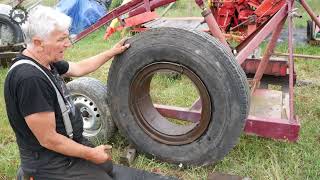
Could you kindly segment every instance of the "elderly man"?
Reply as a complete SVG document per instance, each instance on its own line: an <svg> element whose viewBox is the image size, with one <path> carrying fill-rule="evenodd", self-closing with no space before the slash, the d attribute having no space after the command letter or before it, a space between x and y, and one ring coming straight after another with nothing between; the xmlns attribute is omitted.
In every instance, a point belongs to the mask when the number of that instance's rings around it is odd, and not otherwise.
<svg viewBox="0 0 320 180"><path fill-rule="evenodd" d="M77 63L63 61L65 50L71 46L68 29L72 20L67 16L51 8L43 6L38 6L29 13L28 21L24 24L22 28L25 34L25 40L27 47L15 58L14 63L24 60L28 60L34 63L42 69L42 71L33 65L27 64L21 64L11 69L6 77L4 91L8 118L16 136L17 143L19 148L21 161L21 167L26 176L30 179L60 179L77 179L104 180L111 179L101 164L107 162L112 158L106 151L112 147L106 145L102 145L95 147L86 146L85 140L82 134L83 130L81 117L78 109L75 108L67 97L67 91L64 84L61 80L60 75L63 75L76 77L85 75L97 69L114 56L126 50L129 46L129 44L124 45L124 41L121 41L112 48L97 55L81 61ZM57 97L53 84L54 84L61 94L66 104L71 104L69 115L73 130L73 138L69 138L67 134ZM52 84L48 78L54 83Z"/></svg>

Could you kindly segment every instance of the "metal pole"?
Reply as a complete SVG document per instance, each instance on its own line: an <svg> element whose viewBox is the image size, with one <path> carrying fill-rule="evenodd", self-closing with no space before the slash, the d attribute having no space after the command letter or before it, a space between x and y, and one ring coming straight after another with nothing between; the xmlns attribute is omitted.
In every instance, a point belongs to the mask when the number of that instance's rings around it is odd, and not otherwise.
<svg viewBox="0 0 320 180"><path fill-rule="evenodd" d="M320 60L320 56L305 55L303 54L294 54L292 55L296 58L308 59L313 60ZM284 53L276 52L272 54L275 56L284 57L288 57L289 55L288 53Z"/></svg>
<svg viewBox="0 0 320 180"><path fill-rule="evenodd" d="M287 0L288 6L288 29L289 27L288 34L288 41L289 59L289 110L290 108L289 116L289 120L290 122L294 122L294 104L293 100L294 96L293 83L294 67L293 46L293 14L292 12L294 0Z"/></svg>
<svg viewBox="0 0 320 180"><path fill-rule="evenodd" d="M211 9L205 7L203 0L195 0L196 4L203 10L202 13L201 13L205 20L207 24L212 35L213 36L220 40L220 42L226 46L226 48L228 48L231 52L231 49L225 38L225 37L221 30L212 13Z"/></svg>
<svg viewBox="0 0 320 180"><path fill-rule="evenodd" d="M144 0L144 6L146 10L146 12L150 12L151 11L150 7L150 3L149 0Z"/></svg>

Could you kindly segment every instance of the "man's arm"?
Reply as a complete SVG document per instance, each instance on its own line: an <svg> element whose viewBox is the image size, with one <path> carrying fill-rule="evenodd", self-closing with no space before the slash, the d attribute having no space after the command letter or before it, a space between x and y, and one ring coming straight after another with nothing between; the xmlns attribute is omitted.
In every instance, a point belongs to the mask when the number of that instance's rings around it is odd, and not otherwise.
<svg viewBox="0 0 320 180"><path fill-rule="evenodd" d="M25 119L27 124L31 130L42 146L46 148L65 155L70 156L76 157L88 160L93 162L97 164L103 163L106 161L111 159L109 155L105 151L112 147L107 145L102 145L95 148L88 147L78 143L56 132L56 126L54 112L39 112L41 113L36 113L26 116Z"/></svg>
<svg viewBox="0 0 320 180"><path fill-rule="evenodd" d="M87 74L92 72L96 70L109 60L114 57L114 56L123 52L131 45L127 44L124 45L126 39L124 39L119 42L112 48L95 56L85 59L79 62L73 63L75 62L69 62L69 68L66 74L64 75L71 77L79 77Z"/></svg>

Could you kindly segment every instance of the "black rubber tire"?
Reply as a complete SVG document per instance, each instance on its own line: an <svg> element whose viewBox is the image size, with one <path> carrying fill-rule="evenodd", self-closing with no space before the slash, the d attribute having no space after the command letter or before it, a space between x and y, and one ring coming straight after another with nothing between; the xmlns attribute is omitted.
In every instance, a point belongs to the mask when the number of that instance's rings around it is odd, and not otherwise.
<svg viewBox="0 0 320 180"><path fill-rule="evenodd" d="M3 24L9 27L13 33L12 36L13 36L12 40L13 41L8 43L10 44L14 44L23 42L24 38L23 37L23 33L21 27L16 23L9 18L9 16L2 14L0 14L0 24ZM1 34L0 36L1 38Z"/></svg>
<svg viewBox="0 0 320 180"><path fill-rule="evenodd" d="M308 43L310 40L314 40L313 35L313 22L310 20L308 20L307 23L307 39Z"/></svg>
<svg viewBox="0 0 320 180"><path fill-rule="evenodd" d="M236 145L243 130L246 118L248 114L250 98L248 85L245 74L240 66L236 61L233 55L217 40L206 33L190 30L166 27L164 28L153 29L130 38L128 41L132 46L122 54L116 57L111 66L108 79L108 97L110 105L110 112L118 128L136 147L139 151L153 156L157 159L178 164L180 163L188 165L206 165L214 163L220 160ZM206 86L212 100L213 111L211 114L211 121L205 133L199 138L189 144L179 145L168 145L155 140L147 135L136 122L135 117L129 107L129 98L130 85L134 76L142 68L154 62L171 62L180 64L189 68L198 75Z"/></svg>
<svg viewBox="0 0 320 180"><path fill-rule="evenodd" d="M74 97L78 95L80 95L88 98L90 102L93 102L93 105L97 108L97 112L99 112L99 116L101 123L101 127L98 132L93 134L95 136L86 136L84 132L84 136L88 138L91 142L96 143L105 142L109 140L112 136L115 131L116 128L114 123L111 117L109 109L107 102L107 89L99 80L89 77L83 77L71 81L67 83L67 87L70 91L71 95Z"/></svg>

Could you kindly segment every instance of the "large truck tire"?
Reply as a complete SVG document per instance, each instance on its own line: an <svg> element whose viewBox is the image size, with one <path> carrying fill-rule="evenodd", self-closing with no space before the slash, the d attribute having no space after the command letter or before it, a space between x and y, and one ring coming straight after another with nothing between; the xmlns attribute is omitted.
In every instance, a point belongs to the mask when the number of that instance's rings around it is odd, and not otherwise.
<svg viewBox="0 0 320 180"><path fill-rule="evenodd" d="M113 134L116 128L114 123L110 115L109 108L107 104L107 89L101 82L96 79L88 77L82 77L67 83L67 87L69 90L75 105L80 111L83 119L84 127L84 131L83 135L87 138L94 143L105 143Z"/></svg>
<svg viewBox="0 0 320 180"><path fill-rule="evenodd" d="M245 74L231 53L216 39L206 33L190 30L166 27L150 30L137 35L129 39L130 48L120 55L116 57L111 66L108 78L108 99L111 115L120 130L139 151L163 161L179 164L194 165L206 165L214 163L220 160L237 144L245 123L249 110L249 89ZM190 129L181 133L179 127L174 126L160 114L154 106L149 94L150 80L155 72L168 69L187 75L198 88L202 103L201 120ZM166 127L159 127L166 123Z"/></svg>
<svg viewBox="0 0 320 180"><path fill-rule="evenodd" d="M0 14L0 46L5 46L23 42L23 33L21 27L16 23L10 19L8 15L2 14Z"/></svg>

